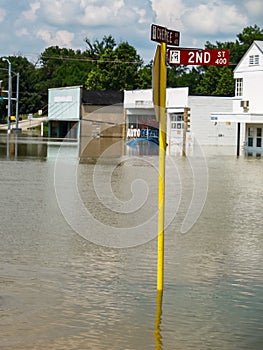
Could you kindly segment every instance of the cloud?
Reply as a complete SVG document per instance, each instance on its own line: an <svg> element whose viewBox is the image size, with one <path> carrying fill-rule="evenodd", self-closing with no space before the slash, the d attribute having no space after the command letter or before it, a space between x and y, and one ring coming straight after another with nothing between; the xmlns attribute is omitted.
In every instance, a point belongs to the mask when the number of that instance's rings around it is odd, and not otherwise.
<svg viewBox="0 0 263 350"><path fill-rule="evenodd" d="M59 30L55 32L51 31L47 29L41 29L37 31L36 36L45 42L47 46L54 46L56 45L61 47L65 47L72 48L72 42L74 38L74 34L68 31L64 30Z"/></svg>
<svg viewBox="0 0 263 350"><path fill-rule="evenodd" d="M247 26L257 25L262 28L263 24L263 0L117 0L26 0L1 2L0 11L0 29L1 49L11 53L20 51L33 52L42 52L47 46L56 45L70 47L76 49L85 49L84 38L101 40L106 35L112 35L116 41L127 41L138 50L139 54L145 59L150 60L154 54L156 44L150 41L150 24L155 23L181 32L181 45L185 47L202 46L207 41L235 40L236 35L241 32ZM7 30L11 22L13 30Z"/></svg>
<svg viewBox="0 0 263 350"><path fill-rule="evenodd" d="M243 13L238 11L238 8L234 5L230 5L217 1L211 3L205 4L201 4L193 8L191 8L185 11L184 16L182 16L182 21L187 30L193 32L195 36L199 33L201 35L214 35L220 33L232 33L247 25L248 21L247 16Z"/></svg>
<svg viewBox="0 0 263 350"><path fill-rule="evenodd" d="M247 10L249 15L254 16L257 18L258 16L258 18L263 16L263 4L262 0L249 0L245 2L245 7Z"/></svg>
<svg viewBox="0 0 263 350"><path fill-rule="evenodd" d="M163 25L169 28L176 30L181 30L182 28L182 23L181 18L183 13L185 12L186 8L185 2L182 0L173 0L175 1L167 0L152 0L152 8L156 15L156 24Z"/></svg>
<svg viewBox="0 0 263 350"><path fill-rule="evenodd" d="M0 22L3 22L6 16L6 10L2 8L0 8Z"/></svg>
<svg viewBox="0 0 263 350"><path fill-rule="evenodd" d="M22 17L27 21L32 22L36 21L37 17L37 11L40 7L40 2L38 1L35 2L30 4L29 5L30 8L28 10L22 11Z"/></svg>

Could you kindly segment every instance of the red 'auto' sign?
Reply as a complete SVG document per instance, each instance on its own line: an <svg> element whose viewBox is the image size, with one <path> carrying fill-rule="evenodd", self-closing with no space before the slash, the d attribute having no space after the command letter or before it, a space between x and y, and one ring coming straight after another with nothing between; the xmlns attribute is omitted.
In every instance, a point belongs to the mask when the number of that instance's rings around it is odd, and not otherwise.
<svg viewBox="0 0 263 350"><path fill-rule="evenodd" d="M171 65L202 65L221 66L225 66L229 65L229 58L230 54L229 50L201 50L193 49L195 50L185 49L180 50L178 49L170 49L168 52L168 63Z"/></svg>

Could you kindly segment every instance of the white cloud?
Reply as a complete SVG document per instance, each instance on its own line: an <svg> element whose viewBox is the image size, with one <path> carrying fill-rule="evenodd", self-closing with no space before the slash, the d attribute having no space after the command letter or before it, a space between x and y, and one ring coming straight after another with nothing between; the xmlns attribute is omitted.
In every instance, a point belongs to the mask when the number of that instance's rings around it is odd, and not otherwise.
<svg viewBox="0 0 263 350"><path fill-rule="evenodd" d="M192 31L195 36L199 33L202 34L213 35L217 33L231 33L247 25L248 21L247 16L243 13L238 11L237 6L225 4L219 1L216 1L211 3L205 4L201 4L193 8L186 10L182 19L183 23L188 31Z"/></svg>
<svg viewBox="0 0 263 350"><path fill-rule="evenodd" d="M0 22L4 21L6 14L6 10L2 8L0 8Z"/></svg>
<svg viewBox="0 0 263 350"><path fill-rule="evenodd" d="M228 40L233 41L238 33L242 32L243 28L257 24L263 30L263 0L29 0L9 1L1 1L0 12L0 31L2 47L11 53L20 51L33 52L42 52L47 46L56 45L70 47L76 49L85 49L84 37L101 40L104 35L112 35L117 42L121 40L127 41L136 48L142 57L150 60L154 54L155 48L155 43L150 41L150 24L155 23L181 32L181 46L188 47L198 46L202 47L207 40L212 42ZM12 31L5 30L12 22Z"/></svg>
<svg viewBox="0 0 263 350"><path fill-rule="evenodd" d="M30 35L30 34L27 28L18 28L20 29L16 31L17 38L18 37L26 36Z"/></svg>
<svg viewBox="0 0 263 350"><path fill-rule="evenodd" d="M72 48L72 42L74 38L74 34L68 31L64 30L59 30L55 32L52 31L47 29L41 29L37 31L36 36L44 41L47 46L54 46L56 45L62 47L67 47Z"/></svg>
<svg viewBox="0 0 263 350"><path fill-rule="evenodd" d="M167 0L152 0L152 7L156 15L156 24L163 25L171 29L177 30L181 30L182 28L182 23L181 18L186 8L186 7L183 0L173 0L175 1Z"/></svg>
<svg viewBox="0 0 263 350"><path fill-rule="evenodd" d="M26 10L27 11L22 11L22 15L26 21L34 22L37 18L36 12L40 7L40 3L41 2L37 1L30 4L29 5L30 9Z"/></svg>
<svg viewBox="0 0 263 350"><path fill-rule="evenodd" d="M245 4L245 6L249 14L256 17L263 16L263 1L261 0L247 0Z"/></svg>

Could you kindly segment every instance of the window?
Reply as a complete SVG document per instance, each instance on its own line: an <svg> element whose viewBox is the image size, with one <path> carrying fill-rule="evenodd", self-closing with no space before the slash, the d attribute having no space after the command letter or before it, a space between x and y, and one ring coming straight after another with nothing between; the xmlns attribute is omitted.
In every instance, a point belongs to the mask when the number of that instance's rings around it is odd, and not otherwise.
<svg viewBox="0 0 263 350"><path fill-rule="evenodd" d="M183 129L184 127L184 125L183 114L178 114L174 113L170 115L171 125L171 129Z"/></svg>
<svg viewBox="0 0 263 350"><path fill-rule="evenodd" d="M238 96L242 96L243 94L243 80L242 78L238 78L237 80L236 78L236 91L235 95Z"/></svg>
<svg viewBox="0 0 263 350"><path fill-rule="evenodd" d="M256 143L256 147L257 147L261 148L262 146L262 130L261 128L257 128L257 134Z"/></svg>
<svg viewBox="0 0 263 350"><path fill-rule="evenodd" d="M249 58L249 65L259 65L259 55L250 55Z"/></svg>
<svg viewBox="0 0 263 350"><path fill-rule="evenodd" d="M253 147L253 135L254 129L252 128L248 128L248 147Z"/></svg>

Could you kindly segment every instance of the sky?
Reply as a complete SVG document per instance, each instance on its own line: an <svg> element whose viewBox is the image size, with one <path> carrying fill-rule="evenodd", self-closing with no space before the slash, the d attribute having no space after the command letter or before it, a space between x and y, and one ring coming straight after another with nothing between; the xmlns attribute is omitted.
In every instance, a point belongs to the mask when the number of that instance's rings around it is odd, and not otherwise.
<svg viewBox="0 0 263 350"><path fill-rule="evenodd" d="M64 48L79 49L83 52L87 47L84 40L87 36L91 41L97 40L101 41L104 36L112 35L117 44L122 41L126 41L135 48L146 65L153 59L157 43L150 40L150 32L151 24L156 24L180 32L180 47L203 48L207 40L212 43L230 41L235 41L238 34L242 32L245 27L257 25L263 30L263 0L0 0L0 57L20 55L26 57L32 62L37 62L39 56L47 48L54 45Z"/></svg>

